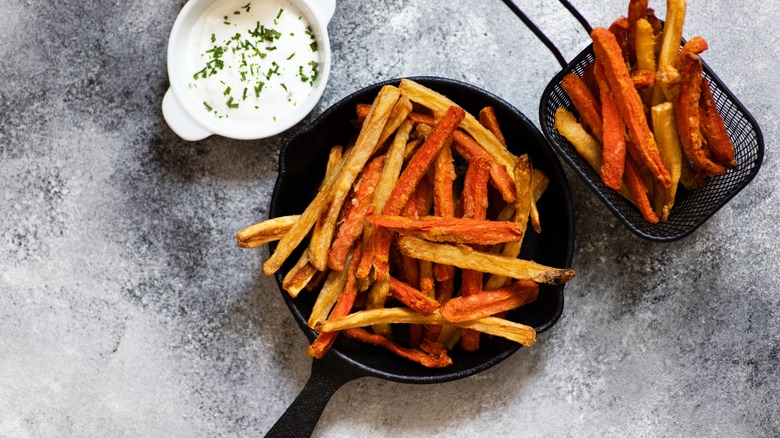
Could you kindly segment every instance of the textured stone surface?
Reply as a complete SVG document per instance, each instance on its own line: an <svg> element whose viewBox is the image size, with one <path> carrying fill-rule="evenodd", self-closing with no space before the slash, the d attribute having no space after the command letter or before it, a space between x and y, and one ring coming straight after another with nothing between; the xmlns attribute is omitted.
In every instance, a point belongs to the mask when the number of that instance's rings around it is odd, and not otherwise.
<svg viewBox="0 0 780 438"><path fill-rule="evenodd" d="M168 34L183 1L80 2L0 0L0 293L0 437L167 436L198 437L257 436L266 432L304 385L311 369L304 339L284 305L274 282L259 273L266 252L236 249L232 233L266 215L283 135L263 141L243 142L214 137L192 144L176 138L160 115L160 101L168 85L164 58ZM711 44L704 58L760 122L768 148L763 167L756 180L694 234L674 244L652 244L630 234L577 179L570 178L577 216L576 278L568 287L564 317L531 348L522 350L494 368L465 380L430 386L412 386L367 379L349 383L337 392L324 412L314 436L679 436L780 436L780 314L777 171L778 111L778 11L769 3L716 1L691 3L684 36L703 35ZM329 28L334 52L331 82L313 116L352 91L380 80L410 75L439 75L470 82L504 98L536 121L541 92L560 67L540 42L498 1L397 0L384 2L340 0ZM525 10L570 58L587 45L587 35L556 1L522 2ZM575 2L592 24L605 25L626 12L626 0ZM664 1L650 2L663 17Z"/></svg>

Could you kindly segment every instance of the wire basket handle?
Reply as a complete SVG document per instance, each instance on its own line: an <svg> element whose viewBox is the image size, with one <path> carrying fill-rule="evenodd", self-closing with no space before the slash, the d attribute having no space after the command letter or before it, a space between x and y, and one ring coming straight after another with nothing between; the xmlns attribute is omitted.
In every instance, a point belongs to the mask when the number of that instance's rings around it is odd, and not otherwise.
<svg viewBox="0 0 780 438"><path fill-rule="evenodd" d="M555 45L511 0L501 0L535 35L552 53L563 68L567 66L567 62L559 50ZM578 10L566 0L559 0L562 5L579 21L589 35L593 29L584 17L580 14Z"/></svg>

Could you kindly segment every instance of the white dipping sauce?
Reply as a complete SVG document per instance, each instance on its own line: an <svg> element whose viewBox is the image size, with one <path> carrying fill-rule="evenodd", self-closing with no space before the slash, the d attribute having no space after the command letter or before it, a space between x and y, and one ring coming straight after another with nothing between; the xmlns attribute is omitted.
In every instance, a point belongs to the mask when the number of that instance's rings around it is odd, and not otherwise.
<svg viewBox="0 0 780 438"><path fill-rule="evenodd" d="M216 2L201 15L194 27L188 45L190 78L188 87L202 102L201 109L218 118L260 123L272 123L290 113L307 98L317 80L320 61L317 43L306 19L295 7L285 0L225 0Z"/></svg>

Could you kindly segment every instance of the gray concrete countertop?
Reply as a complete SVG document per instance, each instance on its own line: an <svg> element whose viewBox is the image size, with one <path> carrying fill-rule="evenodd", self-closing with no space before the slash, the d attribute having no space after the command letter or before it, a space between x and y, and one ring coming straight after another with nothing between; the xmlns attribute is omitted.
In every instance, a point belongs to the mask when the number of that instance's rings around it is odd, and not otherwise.
<svg viewBox="0 0 780 438"><path fill-rule="evenodd" d="M244 251L235 246L234 232L266 216L280 147L287 134L261 141L234 141L215 136L199 142L183 142L165 124L159 107L168 83L165 54L169 31L184 1L86 1L0 0L0 421L0 437L213 437L260 436L267 432L306 383L311 367L306 341L287 310L273 280L260 274L266 251ZM780 13L768 2L690 1L684 36L702 35L711 45L703 57L760 123L768 149L757 179L692 235L672 244L649 243L628 232L581 182L569 175L576 208L576 279L567 286L564 317L534 345L479 375L446 384L415 386L364 378L347 384L334 395L314 433L317 437L630 436L780 436L780 267L778 161L774 148L780 138L777 70L780 63ZM472 83L506 99L536 122L541 91L560 68L550 53L499 1L339 0L330 26L334 66L325 96L305 123L344 96L376 81L412 75L438 75ZM528 13L570 59L588 44L588 36L557 1L521 2ZM605 25L626 12L627 0L574 3L594 25ZM650 1L662 18L666 2Z"/></svg>

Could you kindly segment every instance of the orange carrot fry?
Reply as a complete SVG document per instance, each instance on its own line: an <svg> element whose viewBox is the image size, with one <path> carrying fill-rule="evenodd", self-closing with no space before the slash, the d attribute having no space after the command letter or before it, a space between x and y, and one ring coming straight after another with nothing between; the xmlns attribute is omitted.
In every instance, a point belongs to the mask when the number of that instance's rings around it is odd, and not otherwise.
<svg viewBox="0 0 780 438"><path fill-rule="evenodd" d="M419 270L419 260L410 256L399 254L401 269L400 271L402 280L412 285L418 285L420 281ZM402 216L406 218L414 219L418 218L415 202L409 201L402 211Z"/></svg>
<svg viewBox="0 0 780 438"><path fill-rule="evenodd" d="M625 129L613 96L611 92L601 64L597 63L594 69L600 91L604 127L603 152L601 171L601 178L605 185L619 192L622 184L626 151Z"/></svg>
<svg viewBox="0 0 780 438"><path fill-rule="evenodd" d="M737 165L734 146L730 138L723 119L716 107L716 103L710 87L709 81L702 79L701 87L700 108L700 125L701 131L707 141L709 147L714 159L719 163L731 169L736 169Z"/></svg>
<svg viewBox="0 0 780 438"><path fill-rule="evenodd" d="M459 243L477 245L489 245L520 240L523 235L523 226L514 222L502 221L491 221L483 219L457 218L446 219L433 216L417 219L413 219L400 216L370 215L365 218L369 223L395 231L402 235L409 235L435 242Z"/></svg>
<svg viewBox="0 0 780 438"><path fill-rule="evenodd" d="M659 151L652 133L649 128L640 96L634 87L625 64L619 54L619 48L613 34L602 28L595 28L592 33L593 45L597 60L604 66L604 72L625 124L642 157L642 163L662 186L668 188L671 184L671 178L661 159Z"/></svg>
<svg viewBox="0 0 780 438"><path fill-rule="evenodd" d="M681 59L681 72L682 76L678 104L675 112L678 129L683 150L695 167L711 174L724 174L727 170L721 165L714 162L707 156L708 152L703 145L700 127L699 104L701 91L702 71L701 57L693 53L689 53Z"/></svg>
<svg viewBox="0 0 780 438"><path fill-rule="evenodd" d="M648 0L630 0L628 10L628 55L630 64L633 65L636 61L636 43L637 23L638 19L647 18Z"/></svg>
<svg viewBox="0 0 780 438"><path fill-rule="evenodd" d="M682 63L682 58L687 56L690 53L699 55L703 52L708 49L708 44L705 39L699 36L695 36L685 43L680 51L677 60L677 64L678 70Z"/></svg>
<svg viewBox="0 0 780 438"><path fill-rule="evenodd" d="M489 163L483 159L478 159L470 162L464 180L462 200L464 218L482 219L486 217L487 184L489 173ZM476 294L482 291L483 273L478 271L470 270L462 270L461 295L466 296ZM471 329L465 329L462 334L461 347L467 351L475 351L479 346L479 332Z"/></svg>
<svg viewBox="0 0 780 438"><path fill-rule="evenodd" d="M451 135L465 116L465 111L459 107L451 106L436 126L420 148L414 155L399 178L384 207L382 214L393 215L399 214L413 193L418 183ZM378 229L372 236L372 262L377 280L383 279L387 273L389 248L394 234L388 230Z"/></svg>
<svg viewBox="0 0 780 438"><path fill-rule="evenodd" d="M454 323L482 318L511 310L536 300L539 288L538 284L531 281L517 281L506 286L466 297L461 296L450 300L440 308L441 316Z"/></svg>
<svg viewBox="0 0 780 438"><path fill-rule="evenodd" d="M646 89L652 87L655 83L656 78L655 71L647 70L638 70L631 72L630 76L633 83L634 87L638 90Z"/></svg>
<svg viewBox="0 0 780 438"><path fill-rule="evenodd" d="M410 308L424 315L429 315L439 308L438 302L424 294L410 285L393 277L389 277L390 281L390 291L394 297L405 304Z"/></svg>
<svg viewBox="0 0 780 438"><path fill-rule="evenodd" d="M295 298L303 288L305 288L318 271L310 262L308 258L307 249L305 249L302 255L294 266L285 276L283 280L283 289L289 293L291 297Z"/></svg>
<svg viewBox="0 0 780 438"><path fill-rule="evenodd" d="M514 202L515 196L514 187L514 183L506 168L497 161L469 135L465 132L457 129L453 134L453 146L456 152L468 162L478 157L482 157L491 161L490 168L490 182L501 194L505 202Z"/></svg>
<svg viewBox="0 0 780 438"><path fill-rule="evenodd" d="M329 271L317 271L309 281L305 288L308 291L312 291L322 286L326 278Z"/></svg>
<svg viewBox="0 0 780 438"><path fill-rule="evenodd" d="M502 145L506 146L506 141L500 128L495 112L494 108L489 106L482 109L479 114L479 122L492 133L498 140Z"/></svg>
<svg viewBox="0 0 780 438"><path fill-rule="evenodd" d="M625 162L624 181L643 217L650 223L658 223L659 219L653 210L652 206L648 197L648 190L634 161L630 156L627 156Z"/></svg>
<svg viewBox="0 0 780 438"><path fill-rule="evenodd" d="M614 35L620 49L622 58L626 63L628 59L628 32L629 22L626 17L619 17L616 21L611 24L608 30Z"/></svg>
<svg viewBox="0 0 780 438"><path fill-rule="evenodd" d="M600 142L602 141L602 125L601 106L590 91L585 83L580 77L572 73L570 73L564 76L561 86L568 94L586 126L590 129L596 139Z"/></svg>
<svg viewBox="0 0 780 438"><path fill-rule="evenodd" d="M361 124L364 122L370 110L371 106L370 104L364 104L360 103L356 105L356 111L357 121Z"/></svg>
<svg viewBox="0 0 780 438"><path fill-rule="evenodd" d="M426 125L431 127L435 125L435 120L434 116L426 114L412 112L407 116L416 124Z"/></svg>
<svg viewBox="0 0 780 438"><path fill-rule="evenodd" d="M440 152L434 164L434 180L433 201L434 215L444 218L453 218L455 214L455 210L453 194L453 182L456 177L451 149L450 145L445 145ZM437 281L444 281L450 278L454 275L454 268L447 265L436 264L434 267L434 276Z"/></svg>
<svg viewBox="0 0 780 438"><path fill-rule="evenodd" d="M372 196L380 175L384 161L384 155L371 160L355 183L356 190L351 203L346 211L344 219L331 246L328 257L329 267L334 270L339 271L343 270L350 249L354 243L363 232L364 219L370 208Z"/></svg>
<svg viewBox="0 0 780 438"><path fill-rule="evenodd" d="M384 348L403 358L419 363L430 368L439 368L448 366L452 364L452 360L447 354L447 350L437 343L426 340L422 340L420 344L420 349L411 349L402 347L396 343L380 335L375 334L361 328L354 328L343 331L346 338L366 343Z"/></svg>
<svg viewBox="0 0 780 438"><path fill-rule="evenodd" d="M357 294L357 289L355 273L357 267L357 263L351 263L347 275L347 280L343 290L339 297L337 302L328 317L329 320L339 318L349 314L354 304ZM320 334L307 349L306 354L315 358L320 359L324 356L334 343L337 337L339 332ZM357 245L354 255L354 260L359 260L360 250L360 245Z"/></svg>
<svg viewBox="0 0 780 438"><path fill-rule="evenodd" d="M419 183L415 194L417 215L418 218L428 215L432 209L433 203L432 182L433 173L429 171L427 175ZM419 287L421 292L432 298L435 296L434 287L433 266L433 262L425 260L419 260Z"/></svg>

